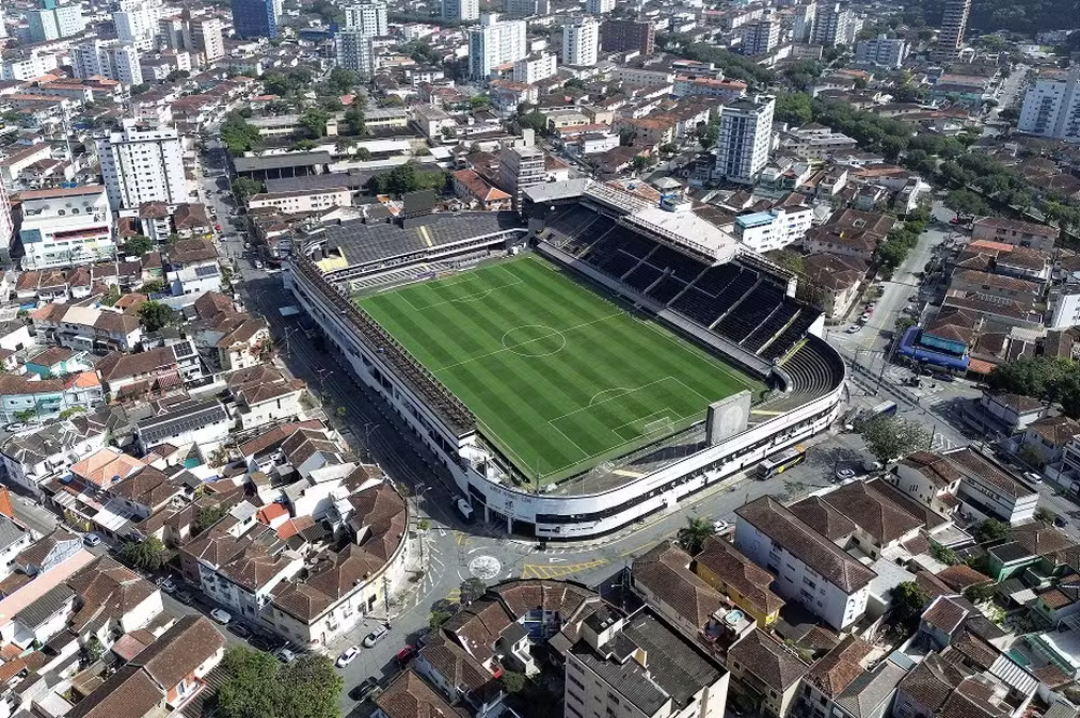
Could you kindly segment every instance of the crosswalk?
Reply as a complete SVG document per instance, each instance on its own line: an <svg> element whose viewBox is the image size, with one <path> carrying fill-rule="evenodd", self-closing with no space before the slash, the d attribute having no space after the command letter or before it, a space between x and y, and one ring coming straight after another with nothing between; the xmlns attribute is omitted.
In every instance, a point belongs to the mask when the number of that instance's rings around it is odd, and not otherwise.
<svg viewBox="0 0 1080 718"><path fill-rule="evenodd" d="M576 563L527 564L522 565L521 578L558 579L593 570L607 564L608 560L604 558L596 558L588 561Z"/></svg>

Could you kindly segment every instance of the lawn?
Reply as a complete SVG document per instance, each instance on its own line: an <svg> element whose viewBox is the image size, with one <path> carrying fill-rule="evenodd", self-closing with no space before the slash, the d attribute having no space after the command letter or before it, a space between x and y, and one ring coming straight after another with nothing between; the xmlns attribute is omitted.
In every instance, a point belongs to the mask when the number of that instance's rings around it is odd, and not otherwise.
<svg viewBox="0 0 1080 718"><path fill-rule="evenodd" d="M703 418L707 405L745 389L756 392L762 384L654 322L630 313L567 272L534 255L525 255L470 271L361 298L358 303L475 413L484 435L499 447L524 475L546 482L559 480L669 434Z"/></svg>

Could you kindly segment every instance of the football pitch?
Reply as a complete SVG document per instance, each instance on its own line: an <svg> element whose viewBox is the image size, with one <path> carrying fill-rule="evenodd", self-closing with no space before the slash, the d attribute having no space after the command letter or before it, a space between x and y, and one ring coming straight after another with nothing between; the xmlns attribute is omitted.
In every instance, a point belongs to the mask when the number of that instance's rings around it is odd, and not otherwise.
<svg viewBox="0 0 1080 718"><path fill-rule="evenodd" d="M361 298L357 302L475 414L483 432L530 480L545 483L563 479L704 419L707 405L745 389L756 393L763 385L651 320L635 316L568 273L534 255L525 255L470 271Z"/></svg>

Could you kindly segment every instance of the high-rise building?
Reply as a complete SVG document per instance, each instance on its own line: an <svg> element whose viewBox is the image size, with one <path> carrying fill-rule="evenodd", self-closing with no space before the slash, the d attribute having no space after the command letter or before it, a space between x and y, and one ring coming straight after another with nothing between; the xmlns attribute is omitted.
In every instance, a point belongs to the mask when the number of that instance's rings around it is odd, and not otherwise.
<svg viewBox="0 0 1080 718"><path fill-rule="evenodd" d="M812 43L828 47L844 43L848 33L848 26L852 16L852 12L837 2L817 8L815 21L812 28L811 39Z"/></svg>
<svg viewBox="0 0 1080 718"><path fill-rule="evenodd" d="M643 55L651 55L655 50L655 28L651 22L646 20L605 20L601 26L601 46L604 52L639 52Z"/></svg>
<svg viewBox="0 0 1080 718"><path fill-rule="evenodd" d="M8 36L5 17L4 15L3 8L0 8L0 39L7 38ZM2 241L1 237L0 241Z"/></svg>
<svg viewBox="0 0 1080 718"><path fill-rule="evenodd" d="M334 39L335 43L336 61L338 67L356 72L363 78L370 78L376 69L376 63L373 40L374 36L356 28L347 28L338 31Z"/></svg>
<svg viewBox="0 0 1080 718"><path fill-rule="evenodd" d="M50 41L79 34L85 29L85 21L83 17L80 4L62 5L57 5L54 0L41 0L40 7L26 13L29 36L32 42Z"/></svg>
<svg viewBox="0 0 1080 718"><path fill-rule="evenodd" d="M1080 67L1069 70L1042 70L1036 82L1026 92L1018 124L1018 131L1073 142L1080 142Z"/></svg>
<svg viewBox="0 0 1080 718"><path fill-rule="evenodd" d="M809 43L813 37L813 29L816 21L817 11L817 4L813 0L805 4L796 5L794 9L793 28L793 41L801 43Z"/></svg>
<svg viewBox="0 0 1080 718"><path fill-rule="evenodd" d="M388 36L387 13L387 5L382 2L368 2L344 7L346 28L360 30L370 36Z"/></svg>
<svg viewBox="0 0 1080 718"><path fill-rule="evenodd" d="M504 12L510 18L523 18L535 16L541 16L550 14L550 4L549 0L504 0Z"/></svg>
<svg viewBox="0 0 1080 718"><path fill-rule="evenodd" d="M931 58L934 62L947 63L956 59L962 46L966 30L971 7L971 0L947 0L937 42L931 53Z"/></svg>
<svg viewBox="0 0 1080 718"><path fill-rule="evenodd" d="M116 28L117 36L123 43L135 45L138 49L145 52L154 49L155 38L159 30L158 22L161 9L160 3L153 0L120 0L117 12L113 13L114 24Z"/></svg>
<svg viewBox="0 0 1080 718"><path fill-rule="evenodd" d="M275 0L231 0L231 5L234 29L237 35L244 39L261 37L276 38L278 33L277 21L278 16L275 10Z"/></svg>
<svg viewBox="0 0 1080 718"><path fill-rule="evenodd" d="M6 188L3 182L0 182L0 262L7 265L10 261L10 250L13 231L13 221L11 215L11 207Z"/></svg>
<svg viewBox="0 0 1080 718"><path fill-rule="evenodd" d="M154 201L176 204L188 201L188 190L183 167L181 143L175 128L125 118L120 129L96 140L97 151L110 205L114 210L135 208L145 202Z"/></svg>
<svg viewBox="0 0 1080 718"><path fill-rule="evenodd" d="M486 79L494 67L522 59L529 53L526 38L526 21L520 20L498 21L497 15L484 15L481 25L468 28L469 52L469 75L475 79Z"/></svg>
<svg viewBox="0 0 1080 718"><path fill-rule="evenodd" d="M133 45L114 41L104 41L96 39L79 44L72 50L71 57L74 75L78 78L85 78L100 76L117 81L126 86L142 84L143 78L140 62L141 58L139 50Z"/></svg>
<svg viewBox="0 0 1080 718"><path fill-rule="evenodd" d="M737 99L722 106L720 113L720 126L715 174L726 181L751 185L768 161L775 104L775 97L768 95L756 95Z"/></svg>
<svg viewBox="0 0 1080 718"><path fill-rule="evenodd" d="M165 47L176 50L181 50L188 49L186 45L186 24L184 20L181 16L170 16L159 19L158 24L158 36Z"/></svg>
<svg viewBox="0 0 1080 718"><path fill-rule="evenodd" d="M514 62L513 75L513 81L525 84L532 84L557 74L557 63L555 55L544 52L539 52Z"/></svg>
<svg viewBox="0 0 1080 718"><path fill-rule="evenodd" d="M57 68L58 64L57 54L49 52L42 52L35 48L28 53L12 56L0 62L0 79L24 81L39 77Z"/></svg>
<svg viewBox="0 0 1080 718"><path fill-rule="evenodd" d="M533 129L525 129L523 133L523 138L514 142L511 146L502 148L499 155L499 174L501 187L512 196L514 209L520 209L522 193L525 188L543 183L546 176L546 165L544 152L535 146Z"/></svg>
<svg viewBox="0 0 1080 718"><path fill-rule="evenodd" d="M590 16L573 19L563 25L562 60L564 65L580 67L590 67L596 64L598 59L600 26L598 22Z"/></svg>
<svg viewBox="0 0 1080 718"><path fill-rule="evenodd" d="M479 0L442 0L441 11L441 15L443 19L455 21L472 21L476 20L480 17L479 6Z"/></svg>
<svg viewBox="0 0 1080 718"><path fill-rule="evenodd" d="M901 67L908 54L909 49L907 41L899 38L888 38L883 34L876 38L859 41L856 46L855 62L859 64L872 65L884 68L896 69Z"/></svg>
<svg viewBox="0 0 1080 718"><path fill-rule="evenodd" d="M24 253L21 263L22 270L37 270L66 267L114 259L116 254L116 247L112 235L112 214L107 200L105 187L97 185L73 188L37 190L20 193L22 219L19 234Z"/></svg>
<svg viewBox="0 0 1080 718"><path fill-rule="evenodd" d="M779 44L780 30L780 21L770 18L763 18L759 20L742 26L741 31L742 44L740 49L744 55L753 56L770 54Z"/></svg>
<svg viewBox="0 0 1080 718"><path fill-rule="evenodd" d="M615 7L615 0L586 0L586 4L585 8L587 13L593 15L602 15L611 12Z"/></svg>
<svg viewBox="0 0 1080 718"><path fill-rule="evenodd" d="M201 52L207 63L211 63L225 56L221 19L213 18L192 19L189 23L189 31L191 39L191 49Z"/></svg>

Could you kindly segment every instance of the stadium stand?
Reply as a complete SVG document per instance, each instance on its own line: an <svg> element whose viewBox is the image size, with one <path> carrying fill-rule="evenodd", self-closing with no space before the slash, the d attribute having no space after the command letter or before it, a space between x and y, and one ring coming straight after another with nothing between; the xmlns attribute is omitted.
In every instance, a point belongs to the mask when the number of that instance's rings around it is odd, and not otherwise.
<svg viewBox="0 0 1080 718"><path fill-rule="evenodd" d="M747 294L736 304L731 307L717 324L714 330L719 334L739 344L756 330L784 300L784 295L780 288L771 282L759 281L752 291Z"/></svg>
<svg viewBox="0 0 1080 718"><path fill-rule="evenodd" d="M842 360L836 352L829 349L820 338L808 334L794 352L780 365L792 380L793 391L770 398L754 408L754 412L759 412L768 416L776 412L790 411L828 393L833 388L843 381L845 370Z"/></svg>
<svg viewBox="0 0 1080 718"><path fill-rule="evenodd" d="M676 296L686 288L687 284L670 274L665 274L665 276L648 290L647 295L662 305L666 305Z"/></svg>
<svg viewBox="0 0 1080 718"><path fill-rule="evenodd" d="M642 262L623 278L624 283L640 292L644 293L650 286L663 276L664 272L648 263Z"/></svg>
<svg viewBox="0 0 1080 718"><path fill-rule="evenodd" d="M810 307L806 307L801 310L799 315L788 326L782 333L764 347L764 351L760 352L763 357L769 360L775 360L781 357L802 337L817 318L818 311Z"/></svg>
<svg viewBox="0 0 1080 718"><path fill-rule="evenodd" d="M799 314L801 310L800 306L789 301L783 301L776 307L760 325L741 342L742 346L756 353L771 339L783 330L793 318Z"/></svg>
<svg viewBox="0 0 1080 718"><path fill-rule="evenodd" d="M669 269L675 276L687 283L691 282L703 273L707 267L700 262L686 255L665 246L657 245L656 249L648 258L649 263L657 267Z"/></svg>

